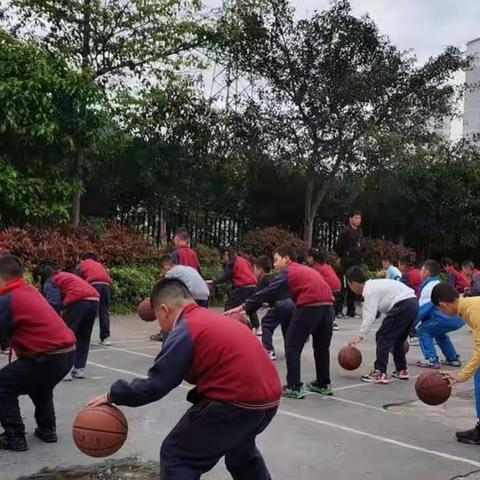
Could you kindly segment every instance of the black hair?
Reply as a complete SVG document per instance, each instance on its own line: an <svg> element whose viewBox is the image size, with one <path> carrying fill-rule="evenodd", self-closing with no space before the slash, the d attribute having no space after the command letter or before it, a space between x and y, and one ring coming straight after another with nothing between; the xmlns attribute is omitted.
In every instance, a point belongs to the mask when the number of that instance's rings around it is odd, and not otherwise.
<svg viewBox="0 0 480 480"><path fill-rule="evenodd" d="M473 269L475 268L475 265L473 261L471 260L466 260L462 262L462 268L466 268Z"/></svg>
<svg viewBox="0 0 480 480"><path fill-rule="evenodd" d="M261 255L255 259L254 264L257 267L262 269L265 273L269 273L272 269L272 263L270 259L267 255Z"/></svg>
<svg viewBox="0 0 480 480"><path fill-rule="evenodd" d="M18 257L11 255L0 256L0 275L3 279L8 280L12 280L23 276L23 266L21 261Z"/></svg>
<svg viewBox="0 0 480 480"><path fill-rule="evenodd" d="M413 262L411 256L407 254L406 254L399 256L399 264L403 264L408 266L412 266Z"/></svg>
<svg viewBox="0 0 480 480"><path fill-rule="evenodd" d="M296 262L298 257L297 258L297 253L294 247L290 245L286 244L280 246L276 249L274 253L276 253L281 257L289 257L291 261Z"/></svg>
<svg viewBox="0 0 480 480"><path fill-rule="evenodd" d="M425 261L423 265L423 269L424 268L430 272L431 276L436 276L440 275L441 271L441 267L439 263L435 260L430 259L426 261Z"/></svg>
<svg viewBox="0 0 480 480"><path fill-rule="evenodd" d="M176 264L175 260L174 259L171 255L165 255L161 257L160 261L160 265L169 264Z"/></svg>
<svg viewBox="0 0 480 480"><path fill-rule="evenodd" d="M152 308L159 304L166 303L173 300L187 299L188 300L193 299L192 295L185 283L177 279L171 278L166 278L157 282L153 288L150 297Z"/></svg>
<svg viewBox="0 0 480 480"><path fill-rule="evenodd" d="M459 298L459 294L455 288L449 284L445 282L441 282L434 287L431 294L431 300L434 305L438 306L440 302L452 303Z"/></svg>
<svg viewBox="0 0 480 480"><path fill-rule="evenodd" d="M189 241L190 240L190 236L188 231L187 229L183 227L180 227L175 230L174 236L178 236L181 240L185 241Z"/></svg>
<svg viewBox="0 0 480 480"><path fill-rule="evenodd" d="M313 258L314 261L319 263L322 264L326 263L326 254L323 250L315 248L312 248L308 250L307 254L308 256Z"/></svg>
<svg viewBox="0 0 480 480"><path fill-rule="evenodd" d="M33 277L35 281L40 280L42 291L45 284L49 278L59 270L57 266L52 262L43 262L36 267L32 272Z"/></svg>
<svg viewBox="0 0 480 480"><path fill-rule="evenodd" d="M349 269L345 274L347 282L353 282L361 284L364 284L367 280L365 273L361 267L355 266Z"/></svg>
<svg viewBox="0 0 480 480"><path fill-rule="evenodd" d="M349 219L352 218L357 215L361 216L362 214L363 213L359 210L354 210L348 213L348 217Z"/></svg>
<svg viewBox="0 0 480 480"><path fill-rule="evenodd" d="M453 266L456 269L460 268L459 267L458 263L456 262L452 259L448 257L447 257L442 260L442 265L445 267Z"/></svg>
<svg viewBox="0 0 480 480"><path fill-rule="evenodd" d="M391 255L385 254L386 255L382 255L382 261L387 261L392 264L393 264L393 259Z"/></svg>
<svg viewBox="0 0 480 480"><path fill-rule="evenodd" d="M82 254L81 253L80 259L83 260L91 259L94 260L98 260L98 259L97 255L93 252L86 252Z"/></svg>

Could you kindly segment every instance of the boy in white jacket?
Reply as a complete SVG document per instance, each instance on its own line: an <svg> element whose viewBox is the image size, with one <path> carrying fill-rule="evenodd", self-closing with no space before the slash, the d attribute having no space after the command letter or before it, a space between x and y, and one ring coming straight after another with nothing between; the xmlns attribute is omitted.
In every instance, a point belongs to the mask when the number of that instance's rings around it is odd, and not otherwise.
<svg viewBox="0 0 480 480"><path fill-rule="evenodd" d="M353 337L348 344L353 345L360 343L367 334L374 322L378 312L386 314L376 334L376 342L377 346L374 370L368 375L362 376L362 382L378 384L389 384L387 370L389 351L393 348L393 356L396 369L391 376L404 380L409 379L404 348L404 343L408 336L409 331L418 311L418 302L414 290L400 282L393 280L385 279L367 280L364 271L359 267L353 267L346 274L347 282L354 293L363 296L364 300L362 315L363 319L358 336Z"/></svg>

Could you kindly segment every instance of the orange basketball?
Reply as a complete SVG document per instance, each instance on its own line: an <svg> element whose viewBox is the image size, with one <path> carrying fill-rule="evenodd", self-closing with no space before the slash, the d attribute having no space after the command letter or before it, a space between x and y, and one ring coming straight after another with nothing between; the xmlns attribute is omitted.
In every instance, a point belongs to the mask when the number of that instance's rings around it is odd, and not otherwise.
<svg viewBox="0 0 480 480"><path fill-rule="evenodd" d="M151 322L156 320L155 314L151 306L150 297L146 298L140 302L137 308L137 313L143 321Z"/></svg>
<svg viewBox="0 0 480 480"><path fill-rule="evenodd" d="M347 370L352 371L357 369L361 365L362 361L362 355L359 349L353 346L347 345L340 350L338 354L338 361L341 367Z"/></svg>
<svg viewBox="0 0 480 480"><path fill-rule="evenodd" d="M418 377L415 384L415 388L417 395L420 400L428 405L436 406L446 402L450 396L451 392L451 388L448 381L442 376L440 372L431 372L425 372Z"/></svg>
<svg viewBox="0 0 480 480"><path fill-rule="evenodd" d="M128 425L124 414L116 407L112 405L106 404L101 406L87 407L78 412L74 420L72 432L74 441L77 447L84 453L92 457L105 457L111 455L119 450L126 440L128 431Z"/></svg>

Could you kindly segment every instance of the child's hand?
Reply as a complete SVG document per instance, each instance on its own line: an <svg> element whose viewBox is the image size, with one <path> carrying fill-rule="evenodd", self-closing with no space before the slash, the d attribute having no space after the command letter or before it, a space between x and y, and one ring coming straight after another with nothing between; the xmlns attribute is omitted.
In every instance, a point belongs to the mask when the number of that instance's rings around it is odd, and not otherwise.
<svg viewBox="0 0 480 480"><path fill-rule="evenodd" d="M353 336L348 343L349 346L354 346L362 342L363 341L363 337L359 336Z"/></svg>
<svg viewBox="0 0 480 480"><path fill-rule="evenodd" d="M99 406L105 404L109 404L108 393L103 393L105 394L98 395L90 398L87 402L85 406L86 407L94 407Z"/></svg>
<svg viewBox="0 0 480 480"><path fill-rule="evenodd" d="M230 316L228 315L241 314L245 314L245 310L244 305L241 305L239 306L224 312L223 315Z"/></svg>
<svg viewBox="0 0 480 480"><path fill-rule="evenodd" d="M442 377L448 381L450 386L451 387L458 383L460 383L466 381L462 379L457 375L459 374L451 372L449 371L442 371L440 372L442 376Z"/></svg>

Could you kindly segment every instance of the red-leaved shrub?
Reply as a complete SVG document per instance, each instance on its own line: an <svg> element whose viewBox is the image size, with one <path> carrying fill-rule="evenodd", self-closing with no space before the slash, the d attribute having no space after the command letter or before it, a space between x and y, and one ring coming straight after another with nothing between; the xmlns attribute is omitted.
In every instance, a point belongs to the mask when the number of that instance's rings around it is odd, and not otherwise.
<svg viewBox="0 0 480 480"><path fill-rule="evenodd" d="M76 228L66 227L57 229L53 228L10 228L0 231L0 252L8 252L21 258L27 268L37 265L43 261L54 261L60 268L70 270L77 264L79 255L84 252L95 252L103 262L110 266L128 263L138 263L158 259L159 252L149 239L130 230L125 226L115 221L100 225L84 225Z"/></svg>
<svg viewBox="0 0 480 480"><path fill-rule="evenodd" d="M288 244L294 246L300 255L306 255L307 249L307 244L302 240L290 232L276 227L268 227L264 228L257 228L248 232L243 236L239 246L241 251L254 258L262 254L272 256L276 248L284 244Z"/></svg>
<svg viewBox="0 0 480 480"><path fill-rule="evenodd" d="M364 262L370 269L377 269L381 268L381 260L384 255L391 257L394 262L397 263L401 255L409 255L414 262L417 254L413 249L395 243L387 240L377 239L363 239L364 258Z"/></svg>

